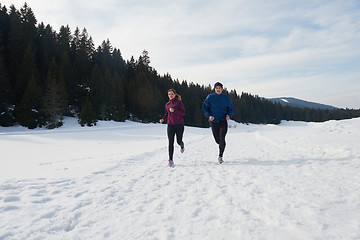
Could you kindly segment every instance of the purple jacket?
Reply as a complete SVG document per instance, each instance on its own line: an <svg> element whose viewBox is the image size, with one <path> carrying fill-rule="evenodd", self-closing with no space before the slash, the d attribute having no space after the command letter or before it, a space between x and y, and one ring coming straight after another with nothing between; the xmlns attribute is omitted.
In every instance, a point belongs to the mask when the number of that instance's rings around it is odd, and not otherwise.
<svg viewBox="0 0 360 240"><path fill-rule="evenodd" d="M167 120L167 124L170 125L184 124L183 116L186 114L183 102L176 97L174 99L170 100L165 105L165 110L166 112L162 119L165 120ZM173 108L174 110L174 112L170 112L169 108Z"/></svg>

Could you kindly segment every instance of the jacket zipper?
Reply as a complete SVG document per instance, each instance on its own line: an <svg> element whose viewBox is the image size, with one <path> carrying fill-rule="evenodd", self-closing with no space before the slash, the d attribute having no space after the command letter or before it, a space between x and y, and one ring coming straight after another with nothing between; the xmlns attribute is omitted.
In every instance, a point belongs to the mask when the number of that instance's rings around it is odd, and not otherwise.
<svg viewBox="0 0 360 240"><path fill-rule="evenodd" d="M174 123L173 114L170 110L171 107L172 109L172 101L174 100L170 100L170 105L169 112L172 124Z"/></svg>

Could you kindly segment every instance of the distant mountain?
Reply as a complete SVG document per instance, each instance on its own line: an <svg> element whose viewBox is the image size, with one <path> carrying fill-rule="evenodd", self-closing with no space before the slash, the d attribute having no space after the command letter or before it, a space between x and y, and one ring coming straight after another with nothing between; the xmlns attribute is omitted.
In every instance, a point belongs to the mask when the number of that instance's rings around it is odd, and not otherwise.
<svg viewBox="0 0 360 240"><path fill-rule="evenodd" d="M330 110L337 109L336 107L328 105L317 103L306 101L303 100L290 97L282 97L280 98L269 98L270 101L277 103L277 102L284 106L288 106L302 108L307 108L322 109L326 109Z"/></svg>

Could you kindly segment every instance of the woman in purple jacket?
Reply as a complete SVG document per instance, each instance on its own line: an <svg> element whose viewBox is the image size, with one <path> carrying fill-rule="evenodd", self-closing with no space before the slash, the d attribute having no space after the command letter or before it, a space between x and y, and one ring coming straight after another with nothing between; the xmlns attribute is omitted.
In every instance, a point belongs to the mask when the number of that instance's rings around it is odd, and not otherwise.
<svg viewBox="0 0 360 240"><path fill-rule="evenodd" d="M184 122L183 117L185 114L185 109L183 104L181 100L181 96L177 94L174 89L169 89L168 92L169 102L166 103L165 108L165 114L160 120L161 123L167 120L167 132L169 143L168 149L169 153L169 162L168 167L174 167L173 155L174 149L174 138L176 134L177 143L181 146L180 152L183 153L185 149L184 148L184 144L182 139L184 130Z"/></svg>

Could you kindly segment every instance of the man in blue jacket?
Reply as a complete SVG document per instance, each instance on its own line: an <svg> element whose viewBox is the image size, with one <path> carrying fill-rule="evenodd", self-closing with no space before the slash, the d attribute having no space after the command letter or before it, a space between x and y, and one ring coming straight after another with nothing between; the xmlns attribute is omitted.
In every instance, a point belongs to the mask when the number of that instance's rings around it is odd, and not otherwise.
<svg viewBox="0 0 360 240"><path fill-rule="evenodd" d="M234 109L230 98L222 93L223 89L223 85L219 82L214 84L214 88L215 92L208 95L204 102L202 106L203 113L209 120L211 127L213 135L217 144L219 144L219 154L218 161L220 164L223 163L223 154L226 146L225 137L227 133L228 127L227 121L232 117Z"/></svg>

